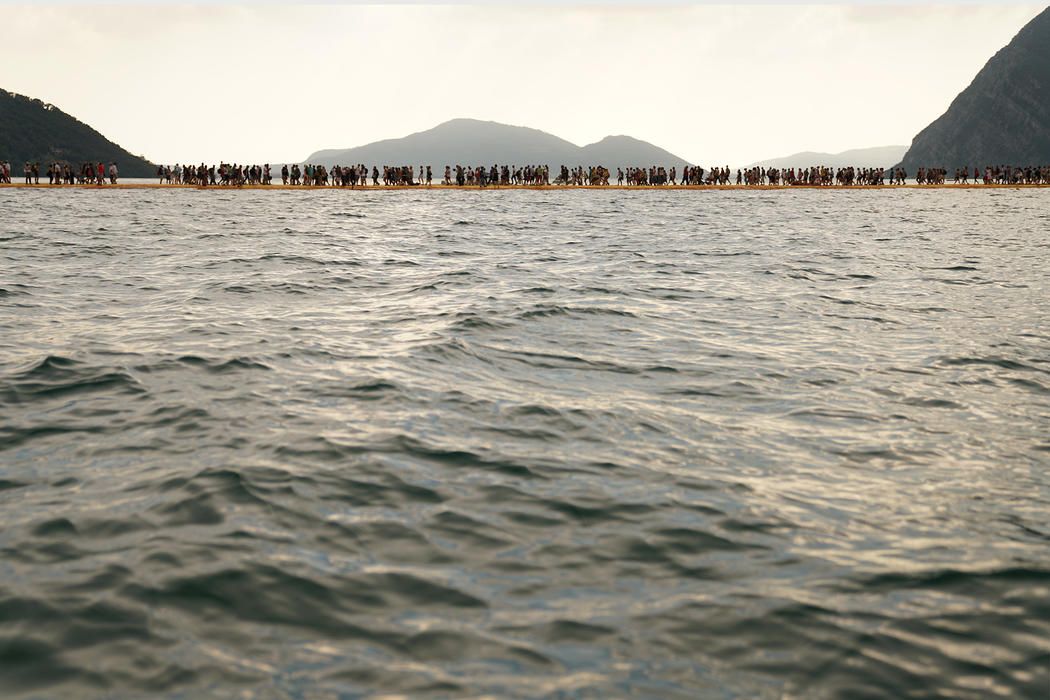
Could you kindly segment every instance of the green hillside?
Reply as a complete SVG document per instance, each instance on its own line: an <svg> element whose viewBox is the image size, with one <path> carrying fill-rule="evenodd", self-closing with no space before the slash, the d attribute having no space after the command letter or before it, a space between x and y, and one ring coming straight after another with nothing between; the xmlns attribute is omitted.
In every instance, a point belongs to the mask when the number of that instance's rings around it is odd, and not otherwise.
<svg viewBox="0 0 1050 700"><path fill-rule="evenodd" d="M0 89L0 161L7 160L12 164L12 174L20 174L22 165L25 161L44 163L59 161L78 165L83 162L116 162L123 177L153 177L157 167L143 158L131 154L90 127L50 104Z"/></svg>

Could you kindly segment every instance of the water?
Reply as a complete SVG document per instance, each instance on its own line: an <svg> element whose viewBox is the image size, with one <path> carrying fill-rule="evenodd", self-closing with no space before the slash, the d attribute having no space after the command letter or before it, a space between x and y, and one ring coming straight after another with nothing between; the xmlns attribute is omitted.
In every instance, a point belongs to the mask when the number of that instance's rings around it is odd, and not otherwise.
<svg viewBox="0 0 1050 700"><path fill-rule="evenodd" d="M0 190L0 694L6 698L354 698L383 694L427 697L879 698L1045 698L1050 692L1050 301L1047 271L1050 191L739 192L291 192Z"/></svg>

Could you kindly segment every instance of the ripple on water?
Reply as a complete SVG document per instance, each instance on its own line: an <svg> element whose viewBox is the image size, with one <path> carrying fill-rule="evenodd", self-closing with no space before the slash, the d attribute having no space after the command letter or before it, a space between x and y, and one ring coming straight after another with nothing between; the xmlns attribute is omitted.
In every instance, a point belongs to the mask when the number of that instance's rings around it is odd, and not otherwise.
<svg viewBox="0 0 1050 700"><path fill-rule="evenodd" d="M0 285L0 692L5 697L486 697L971 698L1044 696L1050 647L1047 437L1050 308L1034 290L1045 289L1044 243L1031 224L1047 208L1043 191L690 193L686 192L355 192L60 191L1 191L0 237L11 272ZM1014 231L1008 246L973 231Z"/></svg>

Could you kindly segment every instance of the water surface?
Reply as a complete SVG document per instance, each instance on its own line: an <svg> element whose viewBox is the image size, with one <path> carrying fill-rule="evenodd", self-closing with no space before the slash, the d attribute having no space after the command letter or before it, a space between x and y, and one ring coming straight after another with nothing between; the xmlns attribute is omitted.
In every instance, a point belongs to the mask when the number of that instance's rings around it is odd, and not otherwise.
<svg viewBox="0 0 1050 700"><path fill-rule="evenodd" d="M0 193L0 692L6 698L356 698L387 693L418 697L896 698L1045 698L1050 692L1050 236L1050 191L498 192L302 192L7 190Z"/></svg>

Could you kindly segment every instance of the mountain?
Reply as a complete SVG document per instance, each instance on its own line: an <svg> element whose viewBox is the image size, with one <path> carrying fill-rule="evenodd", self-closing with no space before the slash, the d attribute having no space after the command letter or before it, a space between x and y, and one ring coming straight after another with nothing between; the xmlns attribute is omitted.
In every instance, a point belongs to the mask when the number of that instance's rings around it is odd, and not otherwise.
<svg viewBox="0 0 1050 700"><path fill-rule="evenodd" d="M608 168L657 165L682 167L687 161L649 143L625 136L610 136L596 143L582 147L540 130L471 119L454 119L428 130L397 139L389 139L349 149L319 151L309 156L305 162L324 165L363 163L367 165L407 165L430 164L441 170L445 165L544 164L556 168L563 164L569 166L603 165Z"/></svg>
<svg viewBox="0 0 1050 700"><path fill-rule="evenodd" d="M650 143L627 136L607 136L600 141L580 148L580 154L574 164L593 165L603 164L607 167L629 166L652 165L674 166L680 169L689 164L683 159Z"/></svg>
<svg viewBox="0 0 1050 700"><path fill-rule="evenodd" d="M803 152L784 157L754 163L747 167L761 166L781 169L788 168L805 168L816 165L831 167L835 168L853 166L861 168L887 168L900 161L908 147L901 145L848 150L840 153Z"/></svg>
<svg viewBox="0 0 1050 700"><path fill-rule="evenodd" d="M46 171L46 163L55 161L68 162L76 166L83 162L116 162L123 177L153 177L157 167L143 158L131 154L90 127L52 105L21 95L0 89L0 159L11 162L13 175L20 174L22 164L27 161L41 163L42 172Z"/></svg>
<svg viewBox="0 0 1050 700"><path fill-rule="evenodd" d="M1050 7L1021 29L1011 42L990 59L967 88L956 97L946 112L915 137L901 164L911 174L920 166L944 167L950 169L962 166L981 167L999 164L1022 165L1050 165Z"/></svg>

